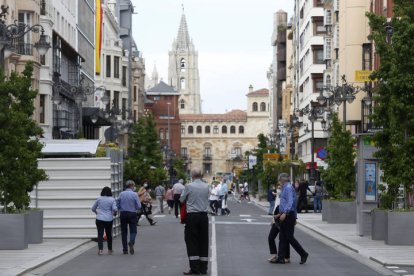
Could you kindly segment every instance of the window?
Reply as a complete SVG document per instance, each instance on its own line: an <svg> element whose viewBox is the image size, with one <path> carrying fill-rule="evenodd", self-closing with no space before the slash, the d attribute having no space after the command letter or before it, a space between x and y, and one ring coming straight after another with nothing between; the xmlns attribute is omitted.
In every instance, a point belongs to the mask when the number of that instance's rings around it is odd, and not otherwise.
<svg viewBox="0 0 414 276"><path fill-rule="evenodd" d="M127 104L127 100L126 98L122 98L122 120L126 120L126 116Z"/></svg>
<svg viewBox="0 0 414 276"><path fill-rule="evenodd" d="M252 110L253 112L257 112L258 110L258 103L256 102L254 102L252 106Z"/></svg>
<svg viewBox="0 0 414 276"><path fill-rule="evenodd" d="M326 82L325 83L326 87L331 87L331 76L330 75L326 75Z"/></svg>
<svg viewBox="0 0 414 276"><path fill-rule="evenodd" d="M201 126L197 126L196 130L197 134L201 134L202 132L202 127Z"/></svg>
<svg viewBox="0 0 414 276"><path fill-rule="evenodd" d="M112 56L108 55L106 57L106 77L110 78L111 76L111 57Z"/></svg>
<svg viewBox="0 0 414 276"><path fill-rule="evenodd" d="M41 94L40 95L40 100L39 107L40 105L39 112L39 123L45 123L45 96L47 95Z"/></svg>
<svg viewBox="0 0 414 276"><path fill-rule="evenodd" d="M325 37L324 58L325 59L331 59L332 45L332 39L327 37Z"/></svg>
<svg viewBox="0 0 414 276"><path fill-rule="evenodd" d="M312 74L313 86L313 92L315 93L319 93L319 92L323 87L323 74Z"/></svg>
<svg viewBox="0 0 414 276"><path fill-rule="evenodd" d="M111 94L110 90L106 90L105 93L106 96L108 97L109 101L105 108L106 111L109 111L111 107Z"/></svg>
<svg viewBox="0 0 414 276"><path fill-rule="evenodd" d="M214 126L213 131L214 134L218 134L219 133L219 129L218 126Z"/></svg>
<svg viewBox="0 0 414 276"><path fill-rule="evenodd" d="M227 126L222 126L222 133L225 134L227 133Z"/></svg>
<svg viewBox="0 0 414 276"><path fill-rule="evenodd" d="M188 154L187 149L188 148L185 147L181 148L181 156L183 157L187 157Z"/></svg>
<svg viewBox="0 0 414 276"><path fill-rule="evenodd" d="M241 147L234 147L233 151L236 156L240 156L241 158L242 154L242 150Z"/></svg>
<svg viewBox="0 0 414 276"><path fill-rule="evenodd" d="M326 28L325 28L323 20L324 20L323 17L314 17L313 20L313 30L314 28L313 34L316 35L322 35L326 33Z"/></svg>
<svg viewBox="0 0 414 276"><path fill-rule="evenodd" d="M133 99L135 103L137 100L137 86L134 86Z"/></svg>
<svg viewBox="0 0 414 276"><path fill-rule="evenodd" d="M324 64L324 57L323 46L314 46L312 47L313 59L313 63L316 64Z"/></svg>
<svg viewBox="0 0 414 276"><path fill-rule="evenodd" d="M207 157L211 157L212 153L211 155L211 148L209 147L205 147L204 150L204 156Z"/></svg>
<svg viewBox="0 0 414 276"><path fill-rule="evenodd" d="M180 102L180 107L181 109L185 109L185 103L184 99L181 99Z"/></svg>
<svg viewBox="0 0 414 276"><path fill-rule="evenodd" d="M242 134L244 133L244 127L243 126L239 126L239 133Z"/></svg>
<svg viewBox="0 0 414 276"><path fill-rule="evenodd" d="M167 140L170 140L170 132L168 128L165 130L165 136Z"/></svg>
<svg viewBox="0 0 414 276"><path fill-rule="evenodd" d="M164 140L164 131L165 130L161 129L160 128L159 133L160 140Z"/></svg>
<svg viewBox="0 0 414 276"><path fill-rule="evenodd" d="M211 130L210 132L210 126L205 126L205 132L206 134L210 134Z"/></svg>
<svg viewBox="0 0 414 276"><path fill-rule="evenodd" d="M371 70L372 68L372 51L371 44L369 43L365 44L363 44L362 55L362 70Z"/></svg>
<svg viewBox="0 0 414 276"><path fill-rule="evenodd" d="M260 111L265 112L266 110L266 105L263 101L260 105Z"/></svg>
<svg viewBox="0 0 414 276"><path fill-rule="evenodd" d="M182 58L180 62L180 68L181 72L185 72L186 68L186 62L184 58Z"/></svg>
<svg viewBox="0 0 414 276"><path fill-rule="evenodd" d="M323 7L323 0L314 0L314 7Z"/></svg>
<svg viewBox="0 0 414 276"><path fill-rule="evenodd" d="M115 56L114 59L114 78L119 78L120 76L120 58L117 56Z"/></svg>
<svg viewBox="0 0 414 276"><path fill-rule="evenodd" d="M127 68L126 66L122 66L122 84L125 88L127 85Z"/></svg>
<svg viewBox="0 0 414 276"><path fill-rule="evenodd" d="M114 91L114 95L113 102L114 108L119 110L120 96L120 92L118 91Z"/></svg>
<svg viewBox="0 0 414 276"><path fill-rule="evenodd" d="M236 132L236 127L235 126L231 126L230 128L230 132L231 134L235 134Z"/></svg>
<svg viewBox="0 0 414 276"><path fill-rule="evenodd" d="M188 129L188 134L193 134L194 132L193 126L189 126Z"/></svg>
<svg viewBox="0 0 414 276"><path fill-rule="evenodd" d="M180 86L181 90L185 90L186 88L186 83L185 78L181 78L180 81Z"/></svg>
<svg viewBox="0 0 414 276"><path fill-rule="evenodd" d="M27 55L32 55L32 50L31 43L32 45L31 38L31 32L27 32L24 36L18 38L14 41L12 42L16 48L18 54ZM32 18L33 16L31 12L19 12L18 15L18 19L19 23L23 23L30 26L32 25ZM25 28L22 24L19 28L21 32L25 31L24 28Z"/></svg>

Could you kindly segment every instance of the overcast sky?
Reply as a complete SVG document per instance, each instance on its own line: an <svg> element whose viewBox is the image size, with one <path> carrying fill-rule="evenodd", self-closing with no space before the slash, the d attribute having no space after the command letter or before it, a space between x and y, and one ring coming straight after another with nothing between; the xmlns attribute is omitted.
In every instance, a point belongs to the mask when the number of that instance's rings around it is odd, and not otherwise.
<svg viewBox="0 0 414 276"><path fill-rule="evenodd" d="M270 42L273 29L273 16L276 11L282 9L288 13L288 18L292 17L294 0L148 0L134 0L135 10L137 14L133 15L133 36L146 62L146 75L151 76L155 63L160 77L167 82L168 76L168 53L177 34L182 12L182 3L184 3L184 11L187 21L189 34L199 55L200 89L203 113L221 113L235 109L246 110L246 95L250 84L257 90L263 88L268 88L266 73L272 61L272 48Z"/></svg>

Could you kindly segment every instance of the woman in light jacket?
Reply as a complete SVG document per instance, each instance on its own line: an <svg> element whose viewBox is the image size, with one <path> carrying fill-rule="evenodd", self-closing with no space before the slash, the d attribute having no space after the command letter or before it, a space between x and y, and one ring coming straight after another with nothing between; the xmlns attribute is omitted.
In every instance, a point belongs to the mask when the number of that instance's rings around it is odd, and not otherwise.
<svg viewBox="0 0 414 276"><path fill-rule="evenodd" d="M97 235L98 243L98 250L99 248L98 254L101 255L103 254L103 244L104 230L107 237L108 255L113 253L112 246L112 237L113 215L118 211L117 207L116 202L112 195L111 189L108 187L104 187L101 192L101 196L96 200L91 209L96 215L96 224L98 236Z"/></svg>

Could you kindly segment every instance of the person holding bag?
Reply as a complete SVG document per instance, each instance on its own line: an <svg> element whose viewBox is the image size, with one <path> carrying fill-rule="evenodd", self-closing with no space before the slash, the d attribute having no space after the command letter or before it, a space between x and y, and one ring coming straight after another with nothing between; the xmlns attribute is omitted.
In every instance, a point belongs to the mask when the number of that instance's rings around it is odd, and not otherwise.
<svg viewBox="0 0 414 276"><path fill-rule="evenodd" d="M112 236L113 216L118 210L116 202L112 195L111 189L106 186L102 190L99 198L97 198L91 209L96 215L96 221L98 245L98 255L103 255L103 248L104 232L106 235L108 250L108 254L113 254L112 245Z"/></svg>
<svg viewBox="0 0 414 276"><path fill-rule="evenodd" d="M149 188L147 181L145 179L143 186L139 189L138 194L138 196L141 202L142 206L141 210L142 211L137 214L137 226L139 223L139 221L142 215L146 217L152 227L154 225L157 223L150 217L151 212L152 214L151 207L151 197L148 190Z"/></svg>

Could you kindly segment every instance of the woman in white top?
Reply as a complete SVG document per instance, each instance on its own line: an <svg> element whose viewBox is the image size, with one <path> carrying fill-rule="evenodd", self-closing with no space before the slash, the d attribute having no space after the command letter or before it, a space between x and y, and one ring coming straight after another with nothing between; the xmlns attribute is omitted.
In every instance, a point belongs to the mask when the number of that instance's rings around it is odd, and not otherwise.
<svg viewBox="0 0 414 276"><path fill-rule="evenodd" d="M217 187L218 183L212 183L210 188L209 203L210 207L212 211L211 215L217 215L217 210L218 196L218 192Z"/></svg>

